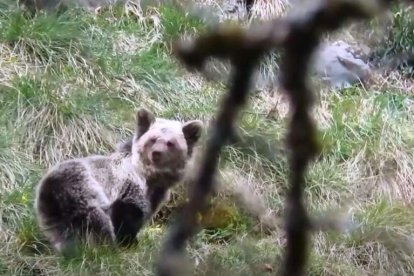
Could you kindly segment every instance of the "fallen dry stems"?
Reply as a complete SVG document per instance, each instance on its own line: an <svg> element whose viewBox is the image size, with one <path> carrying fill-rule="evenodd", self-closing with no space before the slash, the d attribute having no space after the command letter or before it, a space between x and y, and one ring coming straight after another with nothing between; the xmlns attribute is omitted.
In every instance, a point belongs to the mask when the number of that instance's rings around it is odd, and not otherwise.
<svg viewBox="0 0 414 276"><path fill-rule="evenodd" d="M234 123L239 111L246 103L251 79L255 68L263 54L276 48L284 50L281 66L281 84L290 101L291 118L287 140L287 144L290 150L289 160L290 170L290 187L286 202L286 226L287 242L284 262L279 271L284 275L305 275L307 262L309 233L312 227L303 202L303 192L307 167L320 150L316 141L316 127L310 115L310 110L313 103L313 94L307 83L308 66L311 55L318 45L322 35L327 32L336 30L350 20L369 19L388 5L392 1L378 0L347 1L331 0L318 3L299 14L254 26L248 30L222 25L214 32L201 36L190 42L177 44L175 48L175 54L187 67L201 70L209 57L228 58L232 63L233 76L229 92L225 96L215 121L194 183L190 192L189 202L179 214L168 234L163 247L158 265L158 274L163 276L180 274L174 269L181 265L177 263L182 258L186 243L198 230L197 213L203 210L213 189L213 178L215 174L221 150L233 135Z"/></svg>

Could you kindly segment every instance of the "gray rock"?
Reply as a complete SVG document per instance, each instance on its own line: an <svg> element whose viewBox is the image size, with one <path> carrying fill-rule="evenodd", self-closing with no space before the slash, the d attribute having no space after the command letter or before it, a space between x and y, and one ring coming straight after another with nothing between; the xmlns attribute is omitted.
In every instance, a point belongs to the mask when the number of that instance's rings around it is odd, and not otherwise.
<svg viewBox="0 0 414 276"><path fill-rule="evenodd" d="M322 79L326 81L336 88L343 88L351 86L356 83L365 81L369 77L371 70L369 65L365 62L362 59L351 46L343 41L338 41L331 43L322 43L313 57L312 70L318 75L322 77Z"/></svg>

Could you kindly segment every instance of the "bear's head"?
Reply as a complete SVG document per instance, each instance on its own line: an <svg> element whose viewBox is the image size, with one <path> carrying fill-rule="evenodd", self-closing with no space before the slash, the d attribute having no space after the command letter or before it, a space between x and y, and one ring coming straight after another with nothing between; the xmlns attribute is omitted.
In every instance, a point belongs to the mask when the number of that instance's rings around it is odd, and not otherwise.
<svg viewBox="0 0 414 276"><path fill-rule="evenodd" d="M174 178L180 178L187 163L192 154L194 147L201 136L204 127L202 122L198 120L192 120L182 123L178 121L160 118L156 118L153 113L145 109L140 109L137 113L137 120L136 131L132 140L132 145L131 149L133 162L138 165L141 174L147 178L167 177Z"/></svg>

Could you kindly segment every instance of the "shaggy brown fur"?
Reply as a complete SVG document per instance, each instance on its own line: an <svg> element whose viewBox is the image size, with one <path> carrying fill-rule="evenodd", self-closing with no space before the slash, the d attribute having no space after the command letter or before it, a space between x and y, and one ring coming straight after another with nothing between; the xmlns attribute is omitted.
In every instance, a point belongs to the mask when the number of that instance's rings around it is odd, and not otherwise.
<svg viewBox="0 0 414 276"><path fill-rule="evenodd" d="M177 121L155 118L153 114L142 108L137 115L137 129L133 137L116 151L106 156L92 156L63 161L50 169L40 182L37 189L35 206L39 223L42 230L57 251L64 253L73 248L75 237L80 237L92 244L128 245L136 241L136 236L141 227L150 220L160 207L161 203L168 199L170 188L182 179L185 167L191 155L192 149L201 136L203 126L201 122L196 120L189 121L183 124Z"/></svg>

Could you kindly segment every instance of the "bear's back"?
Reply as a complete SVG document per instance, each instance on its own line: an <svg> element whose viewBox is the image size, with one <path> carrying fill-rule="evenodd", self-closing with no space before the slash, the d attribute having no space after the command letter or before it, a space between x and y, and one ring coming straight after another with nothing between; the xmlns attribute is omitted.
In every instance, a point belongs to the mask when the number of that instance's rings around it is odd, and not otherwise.
<svg viewBox="0 0 414 276"><path fill-rule="evenodd" d="M114 201L118 195L123 186L126 182L130 183L132 182L141 187L144 187L143 181L134 170L130 160L125 154L115 153L107 156L99 155L94 155L86 157L70 159L61 162L50 168L40 182L39 189L50 189L44 185L50 183L50 179L54 179L54 185L56 189L52 190L70 192L72 190L78 190L78 187L82 187L100 194L106 197L109 202ZM57 192L56 197L60 196ZM70 196L76 196L75 194Z"/></svg>

